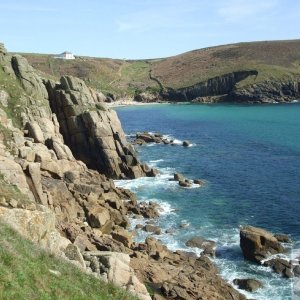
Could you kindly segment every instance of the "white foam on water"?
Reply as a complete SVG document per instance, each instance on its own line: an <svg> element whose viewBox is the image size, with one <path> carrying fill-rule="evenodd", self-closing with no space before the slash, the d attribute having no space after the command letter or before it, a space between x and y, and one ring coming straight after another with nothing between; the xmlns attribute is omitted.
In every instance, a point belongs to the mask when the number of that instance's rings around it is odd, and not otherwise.
<svg viewBox="0 0 300 300"><path fill-rule="evenodd" d="M178 145L182 145L183 141L182 141L178 139L173 139L173 144Z"/></svg>
<svg viewBox="0 0 300 300"><path fill-rule="evenodd" d="M164 161L163 159L159 159L155 160L150 160L148 163L148 165L152 167L157 167L161 162L165 162Z"/></svg>

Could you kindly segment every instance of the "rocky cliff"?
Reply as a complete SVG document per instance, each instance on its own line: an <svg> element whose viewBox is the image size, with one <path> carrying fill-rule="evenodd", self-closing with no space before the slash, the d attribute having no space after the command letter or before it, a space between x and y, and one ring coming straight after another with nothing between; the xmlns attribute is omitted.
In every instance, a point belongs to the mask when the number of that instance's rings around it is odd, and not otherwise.
<svg viewBox="0 0 300 300"><path fill-rule="evenodd" d="M252 70L250 71L245 71L235 72L212 78L206 81L195 84L195 85L184 88L174 89L170 89L162 95L163 97L172 101L191 101L199 97L216 96L229 94L235 87L237 83L245 79L250 76L257 76L257 71Z"/></svg>
<svg viewBox="0 0 300 300"><path fill-rule="evenodd" d="M288 102L300 97L300 80L298 81L288 79L284 80L270 81L255 83L255 78L258 74L258 71L254 70L248 71L241 71L225 74L221 76L215 77L188 87L176 89L167 89L161 93L162 97L166 100L177 101L186 101L211 103L212 102L238 102L249 103ZM251 78L252 77L253 84L249 84L244 87L239 87L238 84L244 80Z"/></svg>
<svg viewBox="0 0 300 300"><path fill-rule="evenodd" d="M143 282L154 283L156 292L151 299L246 299L219 277L217 269L206 256L197 257L181 252L172 252L158 242L150 238L144 243L137 244L133 240L133 233L128 231L129 217L142 218L154 218L159 215L156 206L152 203L140 203L130 191L115 187L112 178L131 178L146 175L154 175L155 171L140 163L135 155L134 149L128 144L117 117L115 113L105 108L95 93L80 80L72 77L63 77L57 83L42 77L20 56L7 54L3 46L0 49L0 215L2 221L8 223L24 236L41 246L74 263L85 272L92 274L98 278L121 286L142 299L151 300Z"/></svg>
<svg viewBox="0 0 300 300"><path fill-rule="evenodd" d="M85 162L89 168L95 169L111 178L135 178L143 176L155 176L155 171L140 163L137 158L134 148L127 142L123 131L121 125L115 112L107 109L98 94L89 89L83 81L77 78L69 76L61 78L58 84L48 80L46 84L49 95L49 99L52 110L57 116L64 139L66 143L72 150L76 158Z"/></svg>

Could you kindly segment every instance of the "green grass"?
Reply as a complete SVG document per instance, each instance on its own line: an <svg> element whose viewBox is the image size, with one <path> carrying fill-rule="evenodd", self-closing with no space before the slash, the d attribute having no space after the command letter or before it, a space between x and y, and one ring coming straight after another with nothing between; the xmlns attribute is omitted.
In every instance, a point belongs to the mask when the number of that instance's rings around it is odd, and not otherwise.
<svg viewBox="0 0 300 300"><path fill-rule="evenodd" d="M56 300L54 299L63 300L97 300L137 300L137 299L111 284L106 284L82 272L74 266L64 261L58 259L44 251L40 250L32 243L24 239L8 226L0 222L0 299L5 300ZM50 270L58 271L61 275L53 275Z"/></svg>
<svg viewBox="0 0 300 300"><path fill-rule="evenodd" d="M34 67L57 78L63 75L72 75L84 79L88 85L105 93L113 93L119 96L131 96L140 91L151 91L156 92L160 90L159 84L154 80L150 78L150 69L152 77L157 79L163 86L175 89L191 86L211 78L236 71L251 70L258 70L258 76L253 76L239 83L239 87L245 87L254 83L272 80L298 79L300 75L300 40L289 40L287 41L273 41L242 43L199 49L171 57L153 60L126 60L103 58L96 58L80 57L71 61L63 61L55 59L48 55L26 54L24 55Z"/></svg>
<svg viewBox="0 0 300 300"><path fill-rule="evenodd" d="M5 90L9 95L8 105L9 106L5 107L0 106L6 113L8 117L8 118L12 119L13 123L16 127L20 127L21 125L21 113L23 109L26 104L24 103L25 99L25 96L23 88L21 86L20 82L15 77L4 72L0 65L0 89Z"/></svg>

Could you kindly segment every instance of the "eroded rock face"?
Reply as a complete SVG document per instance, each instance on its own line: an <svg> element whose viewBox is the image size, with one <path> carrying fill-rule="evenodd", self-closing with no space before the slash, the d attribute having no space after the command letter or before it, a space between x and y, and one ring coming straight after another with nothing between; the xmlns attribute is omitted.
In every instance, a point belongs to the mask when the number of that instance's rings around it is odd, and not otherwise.
<svg viewBox="0 0 300 300"><path fill-rule="evenodd" d="M240 231L240 245L244 255L245 259L258 263L259 263L264 259L273 254L281 253L286 252L284 248L272 233L260 228L249 226L244 226Z"/></svg>
<svg viewBox="0 0 300 300"><path fill-rule="evenodd" d="M226 74L217 77L211 78L206 81L198 83L192 86L175 90L170 90L166 91L162 94L163 98L168 99L174 101L191 101L199 97L216 96L226 95L233 91L237 83L241 81L250 76L257 76L258 72L255 70L248 71L239 71Z"/></svg>
<svg viewBox="0 0 300 300"><path fill-rule="evenodd" d="M55 227L55 216L53 212L44 207L44 211L20 209L16 208L11 209L0 206L0 217L2 221L8 224L23 236L37 244L41 247L56 254L60 255L61 251L66 248L70 242L67 238L62 237Z"/></svg>
<svg viewBox="0 0 300 300"><path fill-rule="evenodd" d="M141 283L135 275L133 270L130 266L130 258L128 254L112 252L98 251L93 251L91 252L85 252L84 256L86 260L90 262L90 267L93 272L99 277L105 281L111 282L125 289L142 300L152 300L144 284Z"/></svg>
<svg viewBox="0 0 300 300"><path fill-rule="evenodd" d="M93 97L94 93L92 93L82 80L68 76L61 78L60 84L56 84L52 82L48 81L46 85L48 90L50 102L53 111L57 115L65 141L72 150L75 157L85 162L89 168L95 169L112 178L135 178L152 174L151 170L140 164L137 158L133 147L127 142L119 120L115 112L106 108L103 103L99 101L97 97Z"/></svg>
<svg viewBox="0 0 300 300"><path fill-rule="evenodd" d="M227 299L243 300L247 299L219 277L217 267L205 256L198 257L193 253L188 253L181 251L172 252L165 246L152 237L148 237L144 243L138 245L136 250L133 254L131 260L131 264L137 275L140 280L151 283L151 286L155 287L157 294L154 299L174 299L191 300L202 299L206 300L217 299L223 300Z"/></svg>

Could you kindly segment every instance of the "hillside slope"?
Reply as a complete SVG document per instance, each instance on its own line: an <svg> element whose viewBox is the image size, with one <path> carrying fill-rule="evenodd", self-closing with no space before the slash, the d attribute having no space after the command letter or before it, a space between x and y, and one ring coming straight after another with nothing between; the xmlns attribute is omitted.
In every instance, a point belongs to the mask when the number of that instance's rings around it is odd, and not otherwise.
<svg viewBox="0 0 300 300"><path fill-rule="evenodd" d="M55 299L66 300L70 299L87 300L97 299L108 300L139 300L130 295L124 290L116 287L111 284L100 283L98 279L93 276L86 274L76 267L71 264L59 259L40 249L35 245L22 237L8 226L4 224L0 223L0 298L8 300L21 299Z"/></svg>
<svg viewBox="0 0 300 300"><path fill-rule="evenodd" d="M290 40L288 41L273 41L242 43L206 48L192 51L175 56L161 59L133 61L80 57L72 61L59 61L50 55L24 54L32 65L41 71L51 75L56 78L62 75L71 75L80 77L89 85L106 93L112 93L117 96L132 96L145 91L152 93L160 92L161 96L166 99L176 100L223 101L256 101L260 102L281 101L289 101L299 96L299 89L298 84L300 76L300 40ZM251 76L244 76L239 80L228 79L234 73L250 72ZM199 89L199 85L204 86L211 85L209 89ZM193 91L186 97L186 88ZM217 98L208 99L199 97L210 97L217 96ZM224 95L230 95L231 99L224 97ZM222 84L226 88L219 88Z"/></svg>

